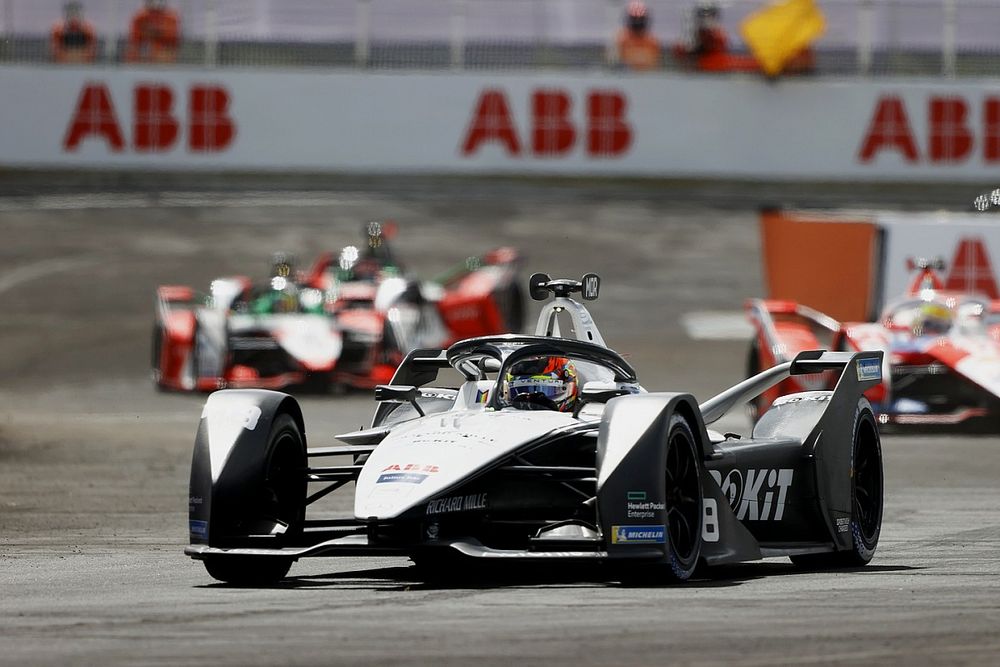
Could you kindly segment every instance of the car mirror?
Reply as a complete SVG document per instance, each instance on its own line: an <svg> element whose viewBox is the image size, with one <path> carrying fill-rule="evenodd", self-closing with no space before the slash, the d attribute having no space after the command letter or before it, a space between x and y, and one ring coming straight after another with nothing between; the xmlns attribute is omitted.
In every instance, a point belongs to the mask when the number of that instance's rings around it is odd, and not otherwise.
<svg viewBox="0 0 1000 667"><path fill-rule="evenodd" d="M498 372L501 367L500 361L491 357L483 357L478 362L478 367L481 372Z"/></svg>
<svg viewBox="0 0 1000 667"><path fill-rule="evenodd" d="M616 397L633 393L630 391L620 386L614 382L598 381L589 381L584 384L582 389L574 411L574 416L577 416L584 405L588 403L604 403Z"/></svg>
<svg viewBox="0 0 1000 667"><path fill-rule="evenodd" d="M417 402L419 395L419 391L417 387L410 385L378 385L375 389L375 400L378 402L409 402L421 417L426 415Z"/></svg>
<svg viewBox="0 0 1000 667"><path fill-rule="evenodd" d="M630 391L621 387L614 382L598 381L589 381L584 384L581 393L581 397L587 402L606 402L613 398L631 393Z"/></svg>

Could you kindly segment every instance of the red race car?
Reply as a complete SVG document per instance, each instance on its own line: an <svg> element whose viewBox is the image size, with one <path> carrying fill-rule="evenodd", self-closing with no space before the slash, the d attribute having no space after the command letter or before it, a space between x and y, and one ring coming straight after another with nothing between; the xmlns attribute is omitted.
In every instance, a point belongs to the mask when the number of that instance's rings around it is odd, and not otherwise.
<svg viewBox="0 0 1000 667"><path fill-rule="evenodd" d="M335 385L367 389L388 381L407 352L418 348L446 346L467 337L519 331L523 323L523 297L517 281L518 251L500 247L482 256L469 258L453 271L436 281L422 281L406 276L390 250L387 230L377 223L369 224L367 247L346 246L337 257L326 253L306 273L296 273L291 257L279 253L273 257L271 276L267 284L255 285L243 276L215 279L207 295L199 295L187 286L160 286L157 291L152 358L153 380L160 389L196 391L246 387L272 388L297 387L323 391Z"/></svg>
<svg viewBox="0 0 1000 667"><path fill-rule="evenodd" d="M794 301L751 299L745 307L756 332L748 354L748 376L792 358L801 350L821 348L845 351L884 350L882 382L866 392L882 424L908 425L993 432L1000 431L1000 302L974 294L945 290L937 272L944 269L942 260L910 262L910 269L918 271L906 295L887 306L876 323L843 323ZM752 417L762 414L778 396L794 392L828 389L835 378L826 374L792 377L759 397L749 408Z"/></svg>

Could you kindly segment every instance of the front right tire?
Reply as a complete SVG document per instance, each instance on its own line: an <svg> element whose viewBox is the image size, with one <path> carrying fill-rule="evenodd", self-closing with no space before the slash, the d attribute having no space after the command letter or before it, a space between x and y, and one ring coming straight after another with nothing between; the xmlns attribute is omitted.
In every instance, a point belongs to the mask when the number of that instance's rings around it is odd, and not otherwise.
<svg viewBox="0 0 1000 667"><path fill-rule="evenodd" d="M665 523L666 563L644 564L640 562L625 562L614 565L614 577L626 585L637 586L665 583L678 583L688 580L694 573L699 564L702 545L702 527L704 515L700 448L689 424L682 415L675 414L671 417L667 430L664 473L665 491Z"/></svg>
<svg viewBox="0 0 1000 667"><path fill-rule="evenodd" d="M701 483L701 459L697 442L687 421L682 415L674 414L668 426L665 477L665 500L667 551L669 568L666 574L669 581L679 582L689 579L698 565L702 544L703 498Z"/></svg>

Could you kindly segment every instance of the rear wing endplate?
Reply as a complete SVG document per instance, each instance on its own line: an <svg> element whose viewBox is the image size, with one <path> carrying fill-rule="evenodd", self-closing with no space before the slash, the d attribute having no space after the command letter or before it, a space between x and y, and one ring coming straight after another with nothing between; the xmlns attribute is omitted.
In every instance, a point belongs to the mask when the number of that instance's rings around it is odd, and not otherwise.
<svg viewBox="0 0 1000 667"><path fill-rule="evenodd" d="M858 384L863 391L881 382L883 351L841 352L833 352L821 350L809 350L801 352L791 361L780 364L764 371L724 391L703 403L699 407L706 425L715 422L737 405L741 405L792 375L804 375L839 369L842 377L849 372L856 372Z"/></svg>

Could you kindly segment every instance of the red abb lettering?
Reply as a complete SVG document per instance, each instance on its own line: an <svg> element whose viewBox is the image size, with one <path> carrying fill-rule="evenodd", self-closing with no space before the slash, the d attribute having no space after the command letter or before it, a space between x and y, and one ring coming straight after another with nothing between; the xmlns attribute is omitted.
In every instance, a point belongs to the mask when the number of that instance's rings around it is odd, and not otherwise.
<svg viewBox="0 0 1000 667"><path fill-rule="evenodd" d="M145 84L136 87L134 93L134 125L133 144L136 151L163 151L169 149L176 141L179 130L179 123L171 113L173 104L173 93L167 86Z"/></svg>
<svg viewBox="0 0 1000 667"><path fill-rule="evenodd" d="M956 97L932 97L929 103L930 133L929 158L931 162L955 162L965 160L972 151L973 136L966 124L968 109L964 100Z"/></svg>
<svg viewBox="0 0 1000 667"><path fill-rule="evenodd" d="M228 147L235 135L235 123L228 114L229 98L228 94L223 88L214 86L196 86L191 89L189 117L189 148L193 151L200 152L221 151Z"/></svg>
<svg viewBox="0 0 1000 667"><path fill-rule="evenodd" d="M483 142L499 141L506 149L510 155L520 155L520 145L505 95L502 90L488 89L481 94L462 148L463 155L472 155Z"/></svg>
<svg viewBox="0 0 1000 667"><path fill-rule="evenodd" d="M962 238L956 248L955 254L951 264L952 268L945 282L945 289L980 293L993 299L1000 298L996 281L993 273L989 256L986 247L981 238Z"/></svg>
<svg viewBox="0 0 1000 667"><path fill-rule="evenodd" d="M875 153L885 148L894 148L900 150L907 162L915 162L918 158L917 150L903 102L898 96L881 97L862 144L859 156L861 161L867 162L873 159Z"/></svg>
<svg viewBox="0 0 1000 667"><path fill-rule="evenodd" d="M588 98L588 153L593 156L603 156L610 157L619 156L626 152L631 144L632 136L631 127L625 122L626 98L618 91L592 91Z"/></svg>
<svg viewBox="0 0 1000 667"><path fill-rule="evenodd" d="M569 117L571 98L564 90L538 90L532 95L533 150L536 155L564 155L572 149L576 136L576 131Z"/></svg>
<svg viewBox="0 0 1000 667"><path fill-rule="evenodd" d="M540 157L568 155L573 149L579 133L571 115L573 99L570 93L560 89L538 89L531 95L531 149L533 154ZM592 157L618 157L629 151L634 133L626 118L627 99L620 91L596 90L588 92L586 108L587 113L586 152ZM511 156L520 156L521 145L506 96L502 90L488 89L481 93L462 142L461 153L466 156L474 154L483 143L499 142Z"/></svg>
<svg viewBox="0 0 1000 667"><path fill-rule="evenodd" d="M135 86L133 98L132 147L139 152L163 152L173 149L177 145L181 131L181 123L174 114L174 91L167 85L146 83ZM224 87L200 85L192 87L189 92L188 147L193 152L212 152L224 150L232 143L236 133L236 125L228 112L230 98ZM125 149L125 140L113 106L111 95L104 84L91 83L84 86L63 142L64 151L76 150L82 140L92 136L102 137L115 153Z"/></svg>
<svg viewBox="0 0 1000 667"><path fill-rule="evenodd" d="M1000 161L1000 99L993 97L988 97L984 100L983 109L983 123L984 127L983 148L983 153L984 159L988 162L995 162Z"/></svg>
<svg viewBox="0 0 1000 667"><path fill-rule="evenodd" d="M124 150L124 140L117 120L109 91L103 83L87 83L83 88L63 142L63 147L65 151L75 150L83 139L94 136L103 138L115 153Z"/></svg>

